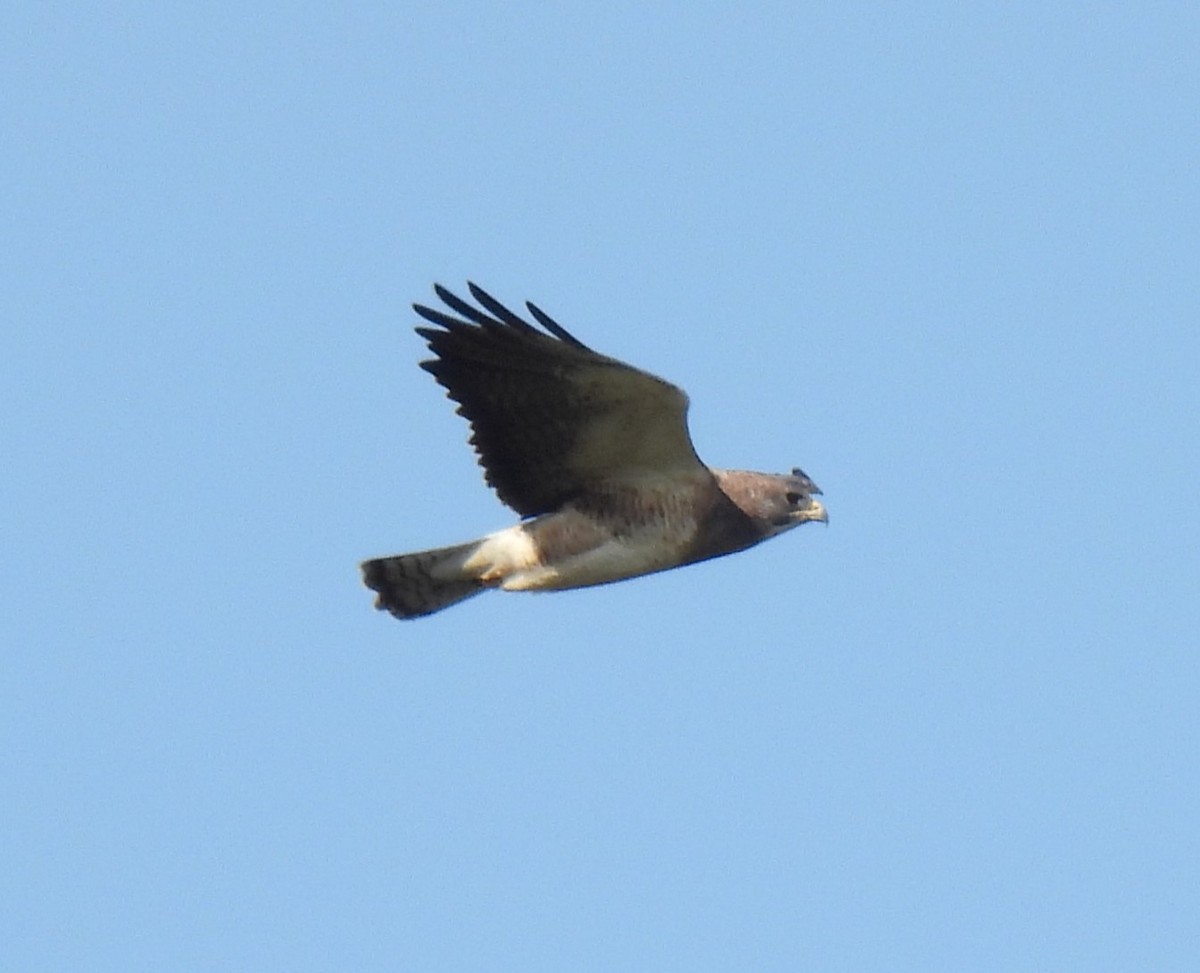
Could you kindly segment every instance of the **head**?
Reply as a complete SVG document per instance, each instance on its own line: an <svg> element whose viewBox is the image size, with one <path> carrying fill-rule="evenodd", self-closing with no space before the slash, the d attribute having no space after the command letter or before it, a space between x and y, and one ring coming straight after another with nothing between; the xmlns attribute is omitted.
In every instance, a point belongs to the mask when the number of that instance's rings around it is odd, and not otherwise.
<svg viewBox="0 0 1200 973"><path fill-rule="evenodd" d="M815 483L797 467L789 474L780 475L735 471L715 471L723 491L746 513L759 523L764 533L764 538L771 537L809 521L828 523L827 511L822 503L814 498L822 493Z"/></svg>

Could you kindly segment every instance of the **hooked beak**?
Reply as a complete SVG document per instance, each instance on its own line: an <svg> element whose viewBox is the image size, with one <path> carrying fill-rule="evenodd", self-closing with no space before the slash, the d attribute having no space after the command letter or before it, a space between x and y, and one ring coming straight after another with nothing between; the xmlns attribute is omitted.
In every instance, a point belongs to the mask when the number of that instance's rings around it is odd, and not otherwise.
<svg viewBox="0 0 1200 973"><path fill-rule="evenodd" d="M828 523L828 514L824 505L816 499L812 499L808 507L803 513L801 518L801 522L819 521L827 525Z"/></svg>

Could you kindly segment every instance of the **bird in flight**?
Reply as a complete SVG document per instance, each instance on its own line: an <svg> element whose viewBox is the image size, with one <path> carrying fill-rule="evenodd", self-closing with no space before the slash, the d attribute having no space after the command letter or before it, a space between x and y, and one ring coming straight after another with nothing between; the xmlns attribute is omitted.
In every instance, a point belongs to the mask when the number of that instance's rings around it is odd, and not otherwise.
<svg viewBox="0 0 1200 973"><path fill-rule="evenodd" d="M518 316L477 285L468 285L477 307L437 285L434 291L451 313L415 303L414 310L434 327L417 327L435 357L420 363L446 390L472 428L471 440L490 486L523 520L473 542L366 561L361 565L365 584L377 593L376 607L402 619L425 616L488 590L553 591L609 583L738 552L809 521L829 521L816 484L798 468L782 475L709 468L697 456L686 423L688 399L682 390L658 377L591 350L531 302L525 305L542 330Z"/></svg>

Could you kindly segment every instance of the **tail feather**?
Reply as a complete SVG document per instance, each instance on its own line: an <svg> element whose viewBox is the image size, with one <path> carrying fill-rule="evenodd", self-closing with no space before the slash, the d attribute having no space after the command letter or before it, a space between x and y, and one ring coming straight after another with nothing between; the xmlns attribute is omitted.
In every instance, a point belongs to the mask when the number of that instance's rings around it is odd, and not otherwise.
<svg viewBox="0 0 1200 973"><path fill-rule="evenodd" d="M377 592L376 609L388 611L397 618L413 618L434 613L484 591L486 587L476 574L467 572L464 566L467 559L477 548L478 541L465 544L366 561L361 565L366 586Z"/></svg>

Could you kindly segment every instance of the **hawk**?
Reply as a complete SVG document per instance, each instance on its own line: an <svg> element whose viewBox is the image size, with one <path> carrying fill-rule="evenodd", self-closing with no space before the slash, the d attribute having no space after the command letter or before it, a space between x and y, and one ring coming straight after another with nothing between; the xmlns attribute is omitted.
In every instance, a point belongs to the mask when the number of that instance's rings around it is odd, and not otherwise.
<svg viewBox="0 0 1200 973"><path fill-rule="evenodd" d="M515 525L467 543L363 562L364 583L377 593L376 607L402 619L425 616L490 589L510 591L552 591L609 583L741 551L802 524L828 520L815 483L798 468L782 475L709 468L696 455L685 420L689 400L682 390L660 378L591 350L531 302L525 306L544 331L518 316L478 286L468 284L478 308L436 284L435 293L453 314L415 303L413 310L432 325L415 328L435 357L420 363L446 390L472 428L471 440L490 487L523 519Z"/></svg>

